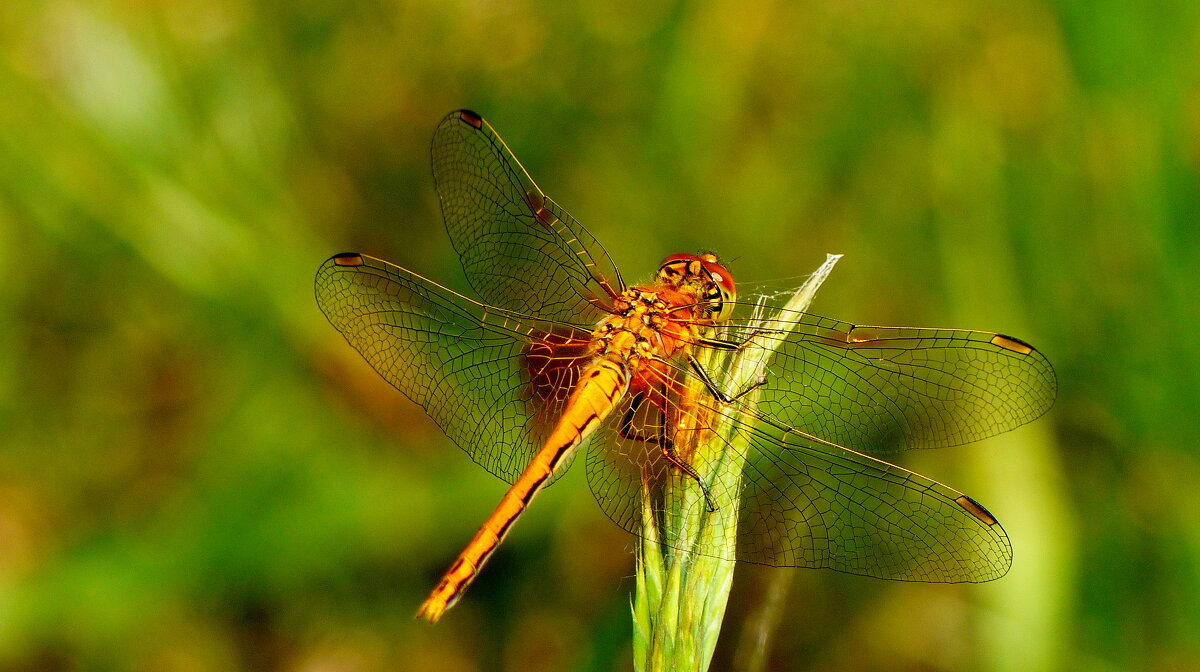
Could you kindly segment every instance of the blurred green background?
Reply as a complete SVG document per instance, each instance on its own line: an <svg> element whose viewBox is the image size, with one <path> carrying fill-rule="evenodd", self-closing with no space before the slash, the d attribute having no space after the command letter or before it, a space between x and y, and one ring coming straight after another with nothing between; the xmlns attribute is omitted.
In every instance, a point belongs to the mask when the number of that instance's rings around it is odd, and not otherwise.
<svg viewBox="0 0 1200 672"><path fill-rule="evenodd" d="M1050 415L1027 428L972 446L913 455L903 463L977 497L1003 521L1015 545L1015 566L1006 578L983 586L899 584L821 572L740 567L713 669L736 669L756 610L781 571L793 578L768 670L1200 670L1200 470L1193 424L1200 392L1200 5L1189 0L1013 2L636 2L630 3L191 0L7 0L0 8L0 670L628 670L633 540L603 518L578 470L541 496L461 604L434 628L411 620L419 601L499 497L504 485L471 462L414 406L380 380L320 315L311 294L315 267L333 252L363 251L467 289L442 225L427 160L434 125L449 110L469 106L488 117L545 190L591 229L630 278L647 276L666 253L716 249L744 283L805 275L831 251L846 254L817 299L815 312L861 322L970 327L1014 333L1044 349L1059 372L1060 399Z"/></svg>

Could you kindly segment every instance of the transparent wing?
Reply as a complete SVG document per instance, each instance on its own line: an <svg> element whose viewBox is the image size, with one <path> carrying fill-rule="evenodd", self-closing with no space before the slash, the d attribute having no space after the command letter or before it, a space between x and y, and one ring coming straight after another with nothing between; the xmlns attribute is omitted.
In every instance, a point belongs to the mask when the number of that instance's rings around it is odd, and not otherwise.
<svg viewBox="0 0 1200 672"><path fill-rule="evenodd" d="M606 313L601 309L625 288L615 266L600 243L538 187L490 124L473 112L463 110L449 114L436 129L432 145L433 172L446 226L470 284L485 302L506 309L550 320L596 322Z"/></svg>
<svg viewBox="0 0 1200 672"><path fill-rule="evenodd" d="M887 579L935 582L982 582L1002 577L1011 566L1012 548L1004 529L981 505L955 490L904 468L767 423L759 422L753 427L741 425L749 447L740 507L738 559L772 565L823 568Z"/></svg>
<svg viewBox="0 0 1200 672"><path fill-rule="evenodd" d="M761 564L828 569L886 579L935 582L983 582L1003 576L1011 566L1012 549L1004 530L982 506L955 490L897 466L742 413L714 401L700 404L701 410L685 411L672 400L667 406L670 417L688 414L694 439L744 462L744 468L706 482L715 502L737 502L736 560ZM593 443L586 456L589 484L606 515L635 535L643 534L640 500L645 487L660 518L668 515L662 494L687 479L663 459L656 443L629 440L629 423L612 417L603 429L607 441ZM662 429L661 412L634 415L633 422L647 437ZM704 472L703 458L693 457L692 465ZM722 539L727 531L717 530L713 536Z"/></svg>
<svg viewBox="0 0 1200 672"><path fill-rule="evenodd" d="M384 379L424 409L453 441L490 472L511 484L531 460L562 411L567 394L578 380L579 367L588 360L590 328L535 319L489 307L457 294L407 270L368 256L352 253L333 256L319 268L315 282L316 301L330 322Z"/></svg>
<svg viewBox="0 0 1200 672"><path fill-rule="evenodd" d="M768 381L762 388L757 410L776 423L871 455L887 455L903 449L944 447L978 441L1018 427L1046 413L1057 395L1054 370L1041 352L1014 338L990 332L927 328L860 326L803 312L788 317L796 326L784 337L768 367ZM767 332L754 338L768 340L776 337Z"/></svg>

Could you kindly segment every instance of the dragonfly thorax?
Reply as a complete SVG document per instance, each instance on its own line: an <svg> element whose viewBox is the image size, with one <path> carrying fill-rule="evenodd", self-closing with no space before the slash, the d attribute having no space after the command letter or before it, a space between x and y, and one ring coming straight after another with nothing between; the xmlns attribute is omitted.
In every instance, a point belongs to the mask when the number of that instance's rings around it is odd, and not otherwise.
<svg viewBox="0 0 1200 672"><path fill-rule="evenodd" d="M615 358L634 364L645 358L673 356L682 347L695 341L698 327L692 318L695 301L673 290L652 288L632 288L623 292L615 302L612 315L604 319L593 334L596 354ZM680 308L681 303L691 304Z"/></svg>

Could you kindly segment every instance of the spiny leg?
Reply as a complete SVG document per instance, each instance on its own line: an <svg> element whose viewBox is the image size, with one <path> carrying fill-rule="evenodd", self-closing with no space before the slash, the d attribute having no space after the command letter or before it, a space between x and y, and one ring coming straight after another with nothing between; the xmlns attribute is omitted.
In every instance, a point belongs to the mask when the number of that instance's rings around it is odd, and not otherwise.
<svg viewBox="0 0 1200 672"><path fill-rule="evenodd" d="M664 403L651 402L659 410L659 433L655 435L648 435L640 432L633 427L634 417L639 407L645 400L645 395L640 393L632 398L630 406L622 418L619 435L625 439L659 445L661 453L667 461L697 483L704 495L707 511L712 512L717 509L709 489L698 472L689 464L679 456L673 440L669 436L667 430L667 415ZM666 399L665 383L661 395L662 400Z"/></svg>
<svg viewBox="0 0 1200 672"><path fill-rule="evenodd" d="M644 433L634 426L634 418L641 405L645 400L645 394L637 393L632 397L630 405L622 419L618 433L620 437L628 440L653 444L661 444L665 433L665 428L660 426L660 434L654 435Z"/></svg>
<svg viewBox="0 0 1200 672"><path fill-rule="evenodd" d="M693 370L699 378L709 394L722 403L731 403L767 383L767 379L765 375L752 382L744 389L731 396L719 388L708 373L695 358L689 356L688 361Z"/></svg>
<svg viewBox="0 0 1200 672"><path fill-rule="evenodd" d="M731 351L740 351L752 345L757 337L772 334L782 334L786 332L776 329L757 328L750 332L741 340L731 340L719 338L705 337L698 338L696 342L700 345L717 349Z"/></svg>
<svg viewBox="0 0 1200 672"><path fill-rule="evenodd" d="M704 497L707 511L710 513L716 511L716 504L712 497L709 489L698 472L689 464L679 457L672 441L667 441L661 445L661 451L665 459L686 475L695 481L700 488Z"/></svg>

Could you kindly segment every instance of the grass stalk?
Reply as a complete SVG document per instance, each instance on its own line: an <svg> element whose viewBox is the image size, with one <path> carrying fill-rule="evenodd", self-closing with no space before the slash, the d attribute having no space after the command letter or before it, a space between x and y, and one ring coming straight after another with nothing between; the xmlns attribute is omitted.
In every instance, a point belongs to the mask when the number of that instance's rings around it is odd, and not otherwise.
<svg viewBox="0 0 1200 672"><path fill-rule="evenodd" d="M645 486L642 505L643 533L637 551L636 592L632 608L634 625L633 642L635 668L641 672L702 672L708 669L717 643L733 577L740 487L713 489L715 510L708 512L702 489L690 478L677 474L666 484L659 500ZM704 348L696 353L700 363L727 392L745 390L764 375L775 344L781 342L790 324L783 316L807 309L820 285L828 276L841 255L828 255L825 263L794 292L782 310L771 314L761 299L748 326L734 338L758 331L771 334L771 338L757 338L738 352ZM748 445L722 413L695 413L693 427L682 425L676 430L676 446L689 446L691 465L706 483L739 483ZM685 394L702 401L696 407L711 407L716 403L696 380ZM754 390L738 401L753 409L758 395Z"/></svg>

